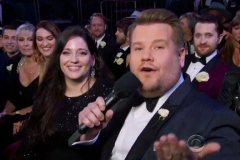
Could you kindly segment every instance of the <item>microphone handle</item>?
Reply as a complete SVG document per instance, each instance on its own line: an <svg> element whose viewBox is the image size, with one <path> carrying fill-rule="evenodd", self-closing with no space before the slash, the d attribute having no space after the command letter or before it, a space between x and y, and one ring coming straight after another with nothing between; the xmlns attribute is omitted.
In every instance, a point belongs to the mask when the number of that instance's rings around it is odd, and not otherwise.
<svg viewBox="0 0 240 160"><path fill-rule="evenodd" d="M106 108L102 113L105 114L107 110L111 109L111 107L115 105L120 99L115 95L117 94L112 93L114 94L107 95L109 96L105 98ZM82 124L78 126L78 132L81 134L85 134L89 129L89 127L88 127L84 124ZM113 110L115 110L114 108Z"/></svg>
<svg viewBox="0 0 240 160"><path fill-rule="evenodd" d="M89 129L90 128L83 124L79 125L77 129L74 133L68 140L68 145L71 147L74 142L82 136L82 134L85 134ZM105 98L106 108L103 112L105 114L107 110L109 110L111 107L114 112L116 109L116 107L113 107L117 102L121 100L121 99L116 96L117 94L112 91L112 93Z"/></svg>

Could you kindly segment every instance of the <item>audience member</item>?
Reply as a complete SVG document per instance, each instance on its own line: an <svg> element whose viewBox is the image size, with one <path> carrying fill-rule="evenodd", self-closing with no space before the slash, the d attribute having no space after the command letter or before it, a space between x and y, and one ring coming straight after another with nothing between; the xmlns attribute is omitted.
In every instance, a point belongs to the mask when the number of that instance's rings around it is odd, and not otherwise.
<svg viewBox="0 0 240 160"><path fill-rule="evenodd" d="M3 45L5 52L1 53L0 56L0 105L1 113L2 113L10 93L9 93L11 86L17 77L17 67L18 63L21 58L21 54L18 50L17 44L16 42L16 38L15 38L17 26L13 25L6 25L3 29ZM7 129L10 132L6 132L2 130L2 125L1 127L0 138L1 136L0 151L0 152L9 144L11 139L7 137L11 137L12 133L12 125L7 127L4 120L3 124L5 128L6 125ZM0 118L1 116L3 114L0 114ZM5 139L6 137L6 141L4 141Z"/></svg>
<svg viewBox="0 0 240 160"><path fill-rule="evenodd" d="M193 41L193 30L195 29L193 29L197 21L197 18L199 18L199 15L193 12L190 12L186 13L180 16L179 20L180 20L182 28L184 33L184 37L187 47L187 54L193 54L195 53L195 49Z"/></svg>
<svg viewBox="0 0 240 160"><path fill-rule="evenodd" d="M116 48L116 52L112 53L111 59L110 57L109 67L112 71L113 75L114 73L115 80L117 80L123 75L126 73L128 65L129 65L129 61L127 61L127 57L130 53L130 43L128 35L128 27L133 23L134 19L125 18L123 19L118 21L117 24L117 30L115 34L116 36L116 41L120 46L120 48Z"/></svg>
<svg viewBox="0 0 240 160"><path fill-rule="evenodd" d="M192 82L193 87L199 91L204 93L215 99L217 99L219 93L222 88L223 84L224 77L226 72L232 70L225 62L221 60L220 55L218 52L217 47L223 37L222 37L221 33L223 32L223 28L220 22L213 16L209 15L198 19L198 20L194 28L194 42L196 53L186 57L185 65L184 66L183 71L189 74Z"/></svg>
<svg viewBox="0 0 240 160"><path fill-rule="evenodd" d="M31 112L35 93L37 92L39 81L40 62L36 60L36 55L34 51L33 44L33 36L35 29L35 27L31 24L27 23L18 27L17 31L16 32L16 38L18 47L23 56L18 64L17 73L18 71L18 76L11 87L11 89L9 97L4 110L2 114L7 114L12 115L17 114L24 115ZM16 125L13 131L15 135L18 131L19 131L21 123L16 123Z"/></svg>
<svg viewBox="0 0 240 160"><path fill-rule="evenodd" d="M229 36L224 47L221 51L221 58L231 67L235 70L236 70L240 71L240 16L235 16L233 20L231 21L229 29L229 33L233 36Z"/></svg>
<svg viewBox="0 0 240 160"><path fill-rule="evenodd" d="M228 107L238 114L240 117L240 72L238 71L230 71L225 75L223 88L220 93L218 99L221 102L227 107Z"/></svg>
<svg viewBox="0 0 240 160"><path fill-rule="evenodd" d="M200 93L192 88L190 79L187 75L184 78L180 70L184 65L185 52L184 45L184 35L178 18L171 12L163 9L144 10L136 20L130 35L131 47L131 54L130 69L137 77L141 81L142 85L134 95L118 103L114 115L112 110L108 110L105 115L101 112L105 109L105 102L103 98L99 97L96 101L91 103L79 113L79 124L83 123L91 129L79 139L82 141L91 140L95 137L95 141L83 142L79 142L84 144L79 145L79 153L82 159L114 159L124 159L128 160L137 159L156 159L161 160L170 159L198 159L202 158L207 160L234 160L239 159L240 136L238 135L240 127L240 118L227 108L221 105L204 94ZM195 134L202 136L205 141L205 146L199 154L193 153L191 153L185 142L190 137ZM100 129L105 127L98 137L96 137ZM93 143L86 150L86 143ZM177 138L183 140L178 142Z"/></svg>
<svg viewBox="0 0 240 160"><path fill-rule="evenodd" d="M84 29L77 26L66 28L59 38L56 45L56 49L52 54L44 77L39 87L39 91L33 107L33 111L29 121L27 134L20 149L16 155L15 159L79 159L78 154L75 150L68 147L67 140L76 129L78 125L78 113L89 103L95 100L99 96L106 97L111 91L113 85L112 81L102 74L100 58L94 43L90 36Z"/></svg>
<svg viewBox="0 0 240 160"><path fill-rule="evenodd" d="M16 30L18 26L12 25L6 25L3 29L3 35L2 33L3 39L3 45L5 52L1 53L0 56L0 98L1 96L0 102L0 106L1 112L5 106L8 96L8 91L10 86L13 82L14 80L17 76L17 67L18 63L21 58L21 54L18 50L16 41L15 37L16 33Z"/></svg>
<svg viewBox="0 0 240 160"><path fill-rule="evenodd" d="M201 15L205 15L208 14L213 15L219 18L220 21L224 24L226 22L230 22L232 18L232 16L230 12L226 10L226 8L223 3L224 2L212 2L210 6L207 8L203 8L205 9L201 10Z"/></svg>
<svg viewBox="0 0 240 160"><path fill-rule="evenodd" d="M59 29L53 22L45 20L44 20L42 21L41 21L37 24L36 29L34 36L34 48L35 48L38 55L41 59L41 63L40 80L40 83L44 75L50 56L55 48L56 42L61 33Z"/></svg>
<svg viewBox="0 0 240 160"><path fill-rule="evenodd" d="M223 0L216 0L210 3L212 4L207 8L205 8L201 11L201 15L204 15L209 14L217 17L221 22L224 26L225 27L222 34L227 37L229 33L227 31L226 33L229 23L227 22L230 22L232 18L232 16L230 12L226 10L226 6L224 6L224 4ZM225 38L223 38L220 43L219 43L217 48L220 50L224 47L226 43Z"/></svg>
<svg viewBox="0 0 240 160"><path fill-rule="evenodd" d="M95 38L95 44L97 48L101 58L102 58L103 62L108 65L107 63L109 59L109 58L114 51L114 50L117 46L115 42L116 41L112 39L111 36L106 34L105 32L107 28L107 20L105 16L103 14L99 13L95 13L90 17L90 21L91 29L92 33Z"/></svg>
<svg viewBox="0 0 240 160"><path fill-rule="evenodd" d="M18 64L17 70L18 76L14 81L11 87L9 94L8 100L3 111L0 115L2 116L2 120L5 120L5 123L1 125L1 141L5 141L9 144L13 142L22 138L22 136L18 134L17 136L11 136L18 133L22 126L22 120L25 119L18 120L15 115L25 115L31 112L33 103L33 99L38 87L39 82L38 75L39 77L40 62L35 62L35 55L33 47L33 34L36 28L31 24L27 23L22 25L18 27L16 31L16 35L17 45L19 49L23 56L22 57ZM10 115L13 117L10 119L4 116ZM28 117L26 115L25 121Z"/></svg>

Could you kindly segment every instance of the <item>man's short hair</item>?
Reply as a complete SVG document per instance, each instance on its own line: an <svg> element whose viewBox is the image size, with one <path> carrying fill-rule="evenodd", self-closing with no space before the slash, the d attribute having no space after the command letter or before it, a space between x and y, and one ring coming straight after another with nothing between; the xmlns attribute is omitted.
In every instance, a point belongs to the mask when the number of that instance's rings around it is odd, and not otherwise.
<svg viewBox="0 0 240 160"><path fill-rule="evenodd" d="M8 24L10 25L5 25L3 28L2 35L4 35L4 31L7 29L12 30L17 30L18 26L19 25L12 24Z"/></svg>
<svg viewBox="0 0 240 160"><path fill-rule="evenodd" d="M126 37L128 31L128 27L133 23L135 19L125 18L120 20L119 20L116 25L118 29L119 28L122 29Z"/></svg>
<svg viewBox="0 0 240 160"><path fill-rule="evenodd" d="M91 22L94 17L98 17L102 19L106 25L107 23L107 19L103 14L99 13L94 13L90 18L90 24Z"/></svg>
<svg viewBox="0 0 240 160"><path fill-rule="evenodd" d="M171 26L173 31L172 35L172 39L175 44L177 49L184 47L184 34L182 29L181 24L177 16L172 12L168 10L164 9L151 9L141 12L140 16L137 17L134 24L133 23L133 27L131 27L130 34L130 40L131 42L133 32L136 27L136 26L140 25L149 24L160 23L167 24Z"/></svg>
<svg viewBox="0 0 240 160"><path fill-rule="evenodd" d="M215 26L215 29L218 34L219 37L223 32L223 27L224 29L223 25L220 20L216 17L212 15L205 15L201 16L200 18L198 18L196 23L194 27L194 34L195 32L195 28L198 22L199 23L209 23L207 24L211 23L215 24L216 28Z"/></svg>

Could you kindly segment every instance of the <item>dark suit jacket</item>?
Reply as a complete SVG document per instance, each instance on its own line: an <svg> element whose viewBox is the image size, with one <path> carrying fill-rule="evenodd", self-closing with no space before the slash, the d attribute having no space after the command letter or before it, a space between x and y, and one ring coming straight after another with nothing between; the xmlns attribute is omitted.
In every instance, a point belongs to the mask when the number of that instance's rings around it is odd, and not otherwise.
<svg viewBox="0 0 240 160"><path fill-rule="evenodd" d="M117 47L116 40L112 39L113 38L109 35L105 34L105 35L101 42L103 42L103 41L107 44L103 47L100 46L102 45L99 45L98 50L99 53L101 58L102 58L104 63L108 65L107 63L109 60L109 56L110 58L111 54L113 54L116 47Z"/></svg>
<svg viewBox="0 0 240 160"><path fill-rule="evenodd" d="M218 54L208 62L199 72L199 73L203 71L207 72L208 73L210 78L209 79L207 82L198 82L195 77L195 79L192 82L193 87L199 91L204 93L215 99L219 98L218 97L218 95L221 90L223 86L224 77L226 72L230 71L232 69L223 61L222 61L219 54ZM193 53L192 55L188 55L186 56L184 68L181 70L184 72L186 72L191 62L191 57L195 55Z"/></svg>
<svg viewBox="0 0 240 160"><path fill-rule="evenodd" d="M238 135L240 132L240 119L235 113L210 98L204 94L198 92L191 87L190 78L187 78L172 94L163 105L162 108L168 109L170 112L168 116L164 120L160 120L157 112L149 122L146 127L139 136L130 150L126 158L128 160L136 160L140 159L144 160L157 159L156 154L153 150L153 146L155 141L159 140L160 137L169 133L174 133L180 139L186 140L193 135L200 135L204 138L206 143L213 142L218 142L221 146L220 152L211 155L204 158L204 160L240 160L240 136ZM79 151L83 159L99 159L106 160L110 158L116 140L126 118L131 108L131 105L133 98L131 97L116 104L116 110L113 117L107 127L101 133L98 142L91 146L82 146Z"/></svg>
<svg viewBox="0 0 240 160"><path fill-rule="evenodd" d="M231 71L227 73L224 79L224 83L223 88L220 93L218 99L221 102L227 107L228 107L234 111L240 116L240 72L238 71Z"/></svg>
<svg viewBox="0 0 240 160"><path fill-rule="evenodd" d="M118 47L112 55L110 59L109 57L109 63L108 61L109 67L114 75L115 79L116 80L117 80L124 75L128 71L126 65L127 55L130 54L130 47L127 47L129 48L125 51L119 48ZM116 58L117 59L118 59L121 58L123 59L122 63L118 63L118 61L114 62ZM122 52L122 55L119 57L117 57L117 54L120 52Z"/></svg>
<svg viewBox="0 0 240 160"><path fill-rule="evenodd" d="M1 109L4 107L9 93L8 93L10 85L14 82L17 77L17 71L18 62L19 62L21 58L21 54L20 52L16 55L10 58L8 56L6 52L2 52L1 54L0 52L0 111L1 113ZM12 67L11 71L9 71L5 68L8 66L9 66L12 65Z"/></svg>

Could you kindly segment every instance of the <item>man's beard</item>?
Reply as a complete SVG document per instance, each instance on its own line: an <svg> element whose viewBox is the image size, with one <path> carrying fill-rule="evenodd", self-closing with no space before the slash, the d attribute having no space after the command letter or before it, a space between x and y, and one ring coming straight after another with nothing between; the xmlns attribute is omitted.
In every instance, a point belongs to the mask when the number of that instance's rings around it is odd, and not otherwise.
<svg viewBox="0 0 240 160"><path fill-rule="evenodd" d="M121 39L117 40L117 44L118 44L122 45L126 43L126 37L125 39Z"/></svg>
<svg viewBox="0 0 240 160"><path fill-rule="evenodd" d="M195 48L197 54L201 57L204 57L202 56L206 57L212 54L216 49L216 47L212 47L207 50L208 51L203 52L202 53L200 49L198 49L198 47Z"/></svg>

